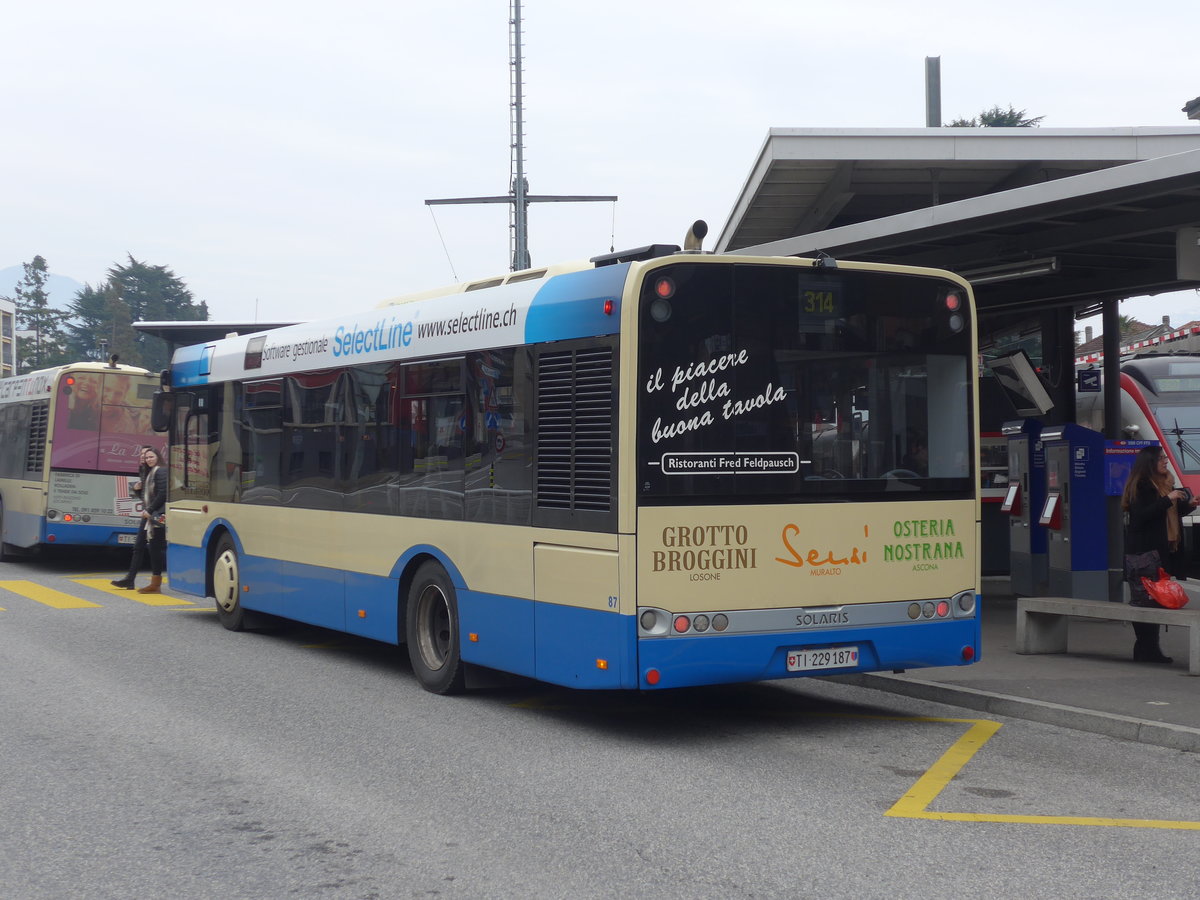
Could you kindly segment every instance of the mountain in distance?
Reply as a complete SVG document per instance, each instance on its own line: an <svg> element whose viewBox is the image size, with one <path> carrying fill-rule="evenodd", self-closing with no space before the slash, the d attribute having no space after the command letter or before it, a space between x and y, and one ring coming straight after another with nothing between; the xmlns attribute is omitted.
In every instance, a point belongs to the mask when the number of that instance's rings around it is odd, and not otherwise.
<svg viewBox="0 0 1200 900"><path fill-rule="evenodd" d="M45 285L50 304L55 309L65 310L78 292L84 288L84 284L66 276L49 273ZM23 280L25 274L23 264L0 269L0 297L15 299L15 286Z"/></svg>

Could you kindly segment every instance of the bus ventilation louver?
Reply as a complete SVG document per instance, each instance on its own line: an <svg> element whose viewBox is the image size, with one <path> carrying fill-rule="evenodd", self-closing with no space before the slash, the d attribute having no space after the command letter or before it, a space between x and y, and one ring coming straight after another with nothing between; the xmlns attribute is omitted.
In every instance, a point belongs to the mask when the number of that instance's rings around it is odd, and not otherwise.
<svg viewBox="0 0 1200 900"><path fill-rule="evenodd" d="M43 470L45 449L49 416L49 402L34 403L31 408L31 418L28 442L26 452L25 470L26 474L40 476Z"/></svg>
<svg viewBox="0 0 1200 900"><path fill-rule="evenodd" d="M613 353L610 347L541 354L538 372L538 423L537 504L540 508L608 512L612 504Z"/></svg>

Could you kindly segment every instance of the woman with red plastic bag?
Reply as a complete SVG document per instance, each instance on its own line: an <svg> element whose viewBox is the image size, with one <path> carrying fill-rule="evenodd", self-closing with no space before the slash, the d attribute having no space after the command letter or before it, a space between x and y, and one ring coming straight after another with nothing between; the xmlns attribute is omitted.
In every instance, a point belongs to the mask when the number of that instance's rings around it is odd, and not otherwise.
<svg viewBox="0 0 1200 900"><path fill-rule="evenodd" d="M1142 576L1157 580L1160 567L1180 579L1186 579L1186 559L1182 549L1182 518L1190 514L1200 501L1185 490L1174 486L1166 455L1159 446L1139 449L1120 502L1125 515L1125 580L1130 584L1131 606L1158 606L1142 585ZM1135 662L1170 663L1173 659L1163 654L1159 647L1159 624L1134 622L1135 640L1133 655Z"/></svg>

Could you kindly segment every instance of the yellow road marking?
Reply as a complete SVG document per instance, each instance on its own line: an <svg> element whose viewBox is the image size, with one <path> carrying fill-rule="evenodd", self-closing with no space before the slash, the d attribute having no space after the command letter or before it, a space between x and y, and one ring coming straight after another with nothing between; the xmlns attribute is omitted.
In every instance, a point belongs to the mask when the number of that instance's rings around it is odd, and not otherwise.
<svg viewBox="0 0 1200 900"><path fill-rule="evenodd" d="M71 580L80 585L150 606L160 607L165 606L194 606L194 602L162 594L141 594L134 590L123 589L112 586L109 579L103 578L72 578ZM167 587L167 583L164 578L163 587Z"/></svg>
<svg viewBox="0 0 1200 900"><path fill-rule="evenodd" d="M1187 821L1104 817L985 814L958 812L932 812L927 808L982 747L1002 727L1000 723L988 720L936 718L916 718L909 721L970 724L970 728L885 814L886 816L947 821L1095 827L1120 827L1200 831L1200 821Z"/></svg>
<svg viewBox="0 0 1200 900"><path fill-rule="evenodd" d="M965 822L1041 825L1064 825L1080 827L1113 827L1200 831L1200 821L1143 819L1104 817L999 814L957 812L935 812L927 809L982 747L1002 727L1001 723L990 720L930 717L884 716L844 713L789 713L780 711L779 715L797 715L807 718L836 718L928 723L966 724L972 726L913 785L884 815L890 817ZM531 697L510 705L515 708L550 711L571 708L568 704Z"/></svg>
<svg viewBox="0 0 1200 900"><path fill-rule="evenodd" d="M20 580L0 582L0 587L33 600L44 605L57 609L98 608L100 604L95 603L38 585L29 581Z"/></svg>

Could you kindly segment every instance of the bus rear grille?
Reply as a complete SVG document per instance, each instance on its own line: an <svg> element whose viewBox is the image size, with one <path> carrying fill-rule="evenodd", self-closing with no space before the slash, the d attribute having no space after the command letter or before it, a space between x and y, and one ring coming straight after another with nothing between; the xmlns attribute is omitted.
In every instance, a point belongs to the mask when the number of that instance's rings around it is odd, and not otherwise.
<svg viewBox="0 0 1200 900"><path fill-rule="evenodd" d="M614 401L613 382L613 350L601 348L541 354L538 373L538 416L537 505L543 508L608 512L612 501L612 456Z"/></svg>
<svg viewBox="0 0 1200 900"><path fill-rule="evenodd" d="M44 468L49 412L49 402L32 404L30 412L31 417L28 442L26 450L25 469L26 474L40 476Z"/></svg>

